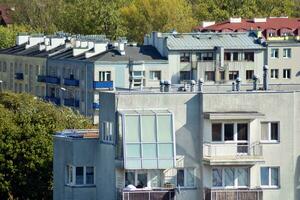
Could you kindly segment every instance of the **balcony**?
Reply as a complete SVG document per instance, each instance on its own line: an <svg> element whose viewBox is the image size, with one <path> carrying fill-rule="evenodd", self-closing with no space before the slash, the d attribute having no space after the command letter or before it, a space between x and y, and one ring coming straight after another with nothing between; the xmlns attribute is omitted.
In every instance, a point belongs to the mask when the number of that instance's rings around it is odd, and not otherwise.
<svg viewBox="0 0 300 200"><path fill-rule="evenodd" d="M24 80L24 76L23 73L15 73L15 79L18 80Z"/></svg>
<svg viewBox="0 0 300 200"><path fill-rule="evenodd" d="M66 106L79 107L79 100L77 100L73 98L67 98L69 99L64 99L64 105Z"/></svg>
<svg viewBox="0 0 300 200"><path fill-rule="evenodd" d="M263 191L258 189L205 189L205 200L263 200Z"/></svg>
<svg viewBox="0 0 300 200"><path fill-rule="evenodd" d="M64 81L64 85L69 86L74 86L78 87L79 85L79 80L73 79L66 79L65 77Z"/></svg>
<svg viewBox="0 0 300 200"><path fill-rule="evenodd" d="M213 165L253 165L257 163L258 162L263 162L263 154L262 145L258 143L254 143L250 145L249 144L241 143L207 143L203 145L203 158L204 164Z"/></svg>
<svg viewBox="0 0 300 200"><path fill-rule="evenodd" d="M45 81L46 83L55 84L60 84L60 78L52 76L45 76Z"/></svg>
<svg viewBox="0 0 300 200"><path fill-rule="evenodd" d="M37 78L37 82L46 82L46 76L44 75L38 75Z"/></svg>
<svg viewBox="0 0 300 200"><path fill-rule="evenodd" d="M175 190L173 189L157 189L153 190L142 190L124 191L126 190L121 191L121 198L118 199L127 200L174 200L176 199L175 194Z"/></svg>
<svg viewBox="0 0 300 200"><path fill-rule="evenodd" d="M60 105L60 99L56 97L48 96L47 95L44 99L47 101L51 102L57 105Z"/></svg>
<svg viewBox="0 0 300 200"><path fill-rule="evenodd" d="M113 88L113 81L94 81L93 84L93 88L96 89L109 89Z"/></svg>
<svg viewBox="0 0 300 200"><path fill-rule="evenodd" d="M99 103L95 103L94 101L93 105L93 109L99 109L100 108L100 104Z"/></svg>

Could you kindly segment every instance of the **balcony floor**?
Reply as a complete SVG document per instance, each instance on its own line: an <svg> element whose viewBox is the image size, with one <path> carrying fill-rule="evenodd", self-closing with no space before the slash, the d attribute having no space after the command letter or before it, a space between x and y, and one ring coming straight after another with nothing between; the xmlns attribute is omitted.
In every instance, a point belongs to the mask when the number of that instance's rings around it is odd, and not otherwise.
<svg viewBox="0 0 300 200"><path fill-rule="evenodd" d="M239 156L220 156L208 157L204 157L203 160L204 164L209 165L254 165L258 163L259 162L264 163L264 160L262 156L252 156L243 155Z"/></svg>

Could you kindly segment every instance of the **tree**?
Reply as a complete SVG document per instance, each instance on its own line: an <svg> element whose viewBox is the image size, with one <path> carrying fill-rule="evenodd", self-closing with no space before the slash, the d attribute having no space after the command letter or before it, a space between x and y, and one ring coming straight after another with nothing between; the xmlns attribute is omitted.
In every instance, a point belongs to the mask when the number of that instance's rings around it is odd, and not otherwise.
<svg viewBox="0 0 300 200"><path fill-rule="evenodd" d="M0 96L0 199L51 199L52 193L52 171L53 151L52 136L56 131L68 128L88 128L91 126L89 121L83 117L73 112L69 108L58 107L33 97L27 94L2 93Z"/></svg>
<svg viewBox="0 0 300 200"><path fill-rule="evenodd" d="M121 9L121 15L124 22L124 27L126 27L127 33L127 37L131 40L142 42L144 35L152 31L159 31L168 32L174 29L180 32L186 32L191 31L191 29L196 23L193 17L191 5L184 0L134 0L133 2L126 6Z"/></svg>

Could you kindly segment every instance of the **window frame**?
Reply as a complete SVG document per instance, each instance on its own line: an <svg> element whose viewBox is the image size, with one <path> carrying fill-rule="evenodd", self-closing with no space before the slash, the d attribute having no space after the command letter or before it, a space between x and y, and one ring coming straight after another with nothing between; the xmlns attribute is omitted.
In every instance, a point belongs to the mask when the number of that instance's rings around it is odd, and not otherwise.
<svg viewBox="0 0 300 200"><path fill-rule="evenodd" d="M280 122L278 121L261 121L261 127L260 132L261 130L260 139L260 143L280 143ZM272 123L277 123L278 127L278 139L276 140L272 140L271 137L272 139L271 131L272 133L271 126ZM262 137L262 125L263 123L267 123L268 129L268 140L263 140Z"/></svg>
<svg viewBox="0 0 300 200"><path fill-rule="evenodd" d="M114 131L113 122L107 121L101 121L100 123L101 127L100 125L101 135L101 141L104 142L114 144Z"/></svg>
<svg viewBox="0 0 300 200"><path fill-rule="evenodd" d="M69 164L67 165L66 166L66 172L65 181L65 185L70 186L93 186L95 185L96 175L96 170L94 166L87 165L85 166L76 166ZM93 183L91 184L87 184L86 181L86 168L88 167L92 167L93 169ZM76 181L76 169L80 167L83 167L83 184L77 184Z"/></svg>
<svg viewBox="0 0 300 200"><path fill-rule="evenodd" d="M270 57L274 59L277 58L279 58L279 49L277 48L271 48L271 53Z"/></svg>
<svg viewBox="0 0 300 200"><path fill-rule="evenodd" d="M254 70L246 70L246 80L252 80L254 75ZM251 74L251 77L249 77L249 72ZM251 72L251 73L250 72Z"/></svg>
<svg viewBox="0 0 300 200"><path fill-rule="evenodd" d="M111 71L100 71L98 72L99 76L99 79L98 77L99 82L103 82L110 81L112 80L112 76L110 75L112 75Z"/></svg>
<svg viewBox="0 0 300 200"><path fill-rule="evenodd" d="M228 76L228 80L232 81L236 80L239 76L239 71L237 70L231 70L233 71L229 71ZM236 77L236 78L233 77L237 76Z"/></svg>
<svg viewBox="0 0 300 200"><path fill-rule="evenodd" d="M279 189L280 187L280 181L281 183L280 174L280 167L278 166L261 166L260 169L260 186L261 188L270 189ZM262 185L262 174L261 172L262 168L267 168L268 170L268 185ZM278 185L272 185L272 169L277 169L278 181Z"/></svg>
<svg viewBox="0 0 300 200"><path fill-rule="evenodd" d="M181 53L180 54L180 62L182 63L186 63L190 62L191 56L192 55L188 52L183 52Z"/></svg>
<svg viewBox="0 0 300 200"><path fill-rule="evenodd" d="M290 48L283 48L283 58L288 59L292 57L292 49Z"/></svg>
<svg viewBox="0 0 300 200"><path fill-rule="evenodd" d="M271 69L270 72L270 78L273 79L279 79L279 69Z"/></svg>
<svg viewBox="0 0 300 200"><path fill-rule="evenodd" d="M287 69L283 69L283 79L291 79L291 69L289 68Z"/></svg>
<svg viewBox="0 0 300 200"><path fill-rule="evenodd" d="M153 81L157 81L161 80L161 70L151 70L149 73L149 79ZM157 76L158 75L160 76Z"/></svg>
<svg viewBox="0 0 300 200"><path fill-rule="evenodd" d="M205 71L205 81L210 82L215 82L215 71Z"/></svg>
<svg viewBox="0 0 300 200"><path fill-rule="evenodd" d="M196 188L196 172L195 168L191 167L187 167L185 168L177 168L176 171L177 169L176 176L176 186L182 188ZM179 170L183 170L184 181L184 185L182 186L178 186L178 178L177 174ZM193 185L192 186L188 186L187 183L188 183L187 178L188 170L192 170L193 181Z"/></svg>
<svg viewBox="0 0 300 200"><path fill-rule="evenodd" d="M217 144L230 143L249 143L250 131L250 122L245 120L241 120L243 121L212 121L211 124L211 143ZM212 128L213 124L222 124L221 127L221 141L213 141L212 138ZM248 134L247 132L248 139L246 140L238 140L238 124L247 124L247 128ZM233 140L225 140L225 124L233 124Z"/></svg>

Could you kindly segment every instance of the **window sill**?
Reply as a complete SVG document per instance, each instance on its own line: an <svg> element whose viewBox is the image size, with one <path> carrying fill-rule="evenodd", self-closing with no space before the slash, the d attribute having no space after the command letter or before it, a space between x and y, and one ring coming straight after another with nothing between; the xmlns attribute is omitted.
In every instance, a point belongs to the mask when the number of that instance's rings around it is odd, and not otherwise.
<svg viewBox="0 0 300 200"><path fill-rule="evenodd" d="M86 185L88 184L82 185L75 185L65 184L66 187L77 188L92 188L97 186L94 184Z"/></svg>
<svg viewBox="0 0 300 200"><path fill-rule="evenodd" d="M280 189L280 186L260 186L260 188L266 190L264 189L271 190L276 190Z"/></svg>
<svg viewBox="0 0 300 200"><path fill-rule="evenodd" d="M181 190L197 190L197 188L195 187L189 187L179 186L181 187L177 187L176 189Z"/></svg>
<svg viewBox="0 0 300 200"><path fill-rule="evenodd" d="M280 141L260 141L260 144L280 144Z"/></svg>

